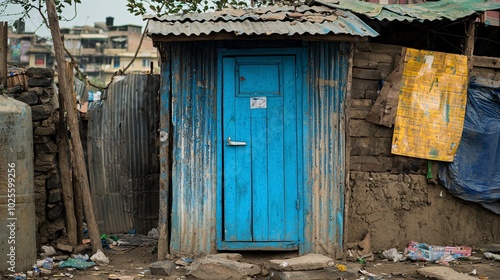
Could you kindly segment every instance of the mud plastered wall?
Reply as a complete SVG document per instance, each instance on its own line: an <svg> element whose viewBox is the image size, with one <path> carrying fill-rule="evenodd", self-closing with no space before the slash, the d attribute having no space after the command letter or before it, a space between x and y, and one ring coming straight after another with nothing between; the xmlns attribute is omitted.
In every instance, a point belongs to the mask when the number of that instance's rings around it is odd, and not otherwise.
<svg viewBox="0 0 500 280"><path fill-rule="evenodd" d="M362 240L366 233L370 231L372 251L384 250L394 247L402 249L411 241L425 242L436 245L466 245L479 246L500 240L500 217L477 204L464 201L454 197L442 186L430 183L426 180L427 168L427 160L391 155L391 146L393 129L365 121L366 116L376 100L381 82L394 70L394 62L399 60L402 47L387 45L364 43L355 46L353 61L353 78L349 101L349 132L350 150L349 154L350 188L346 194L347 208L346 243ZM500 60L480 57L475 59L472 75L500 79Z"/></svg>
<svg viewBox="0 0 500 280"><path fill-rule="evenodd" d="M37 235L37 248L49 241L57 239L65 234L64 206L62 202L62 190L58 170L56 135L56 125L58 121L58 100L53 87L54 78L54 74L53 70L42 68L31 68L26 71L27 79L27 89L19 85L8 89L9 94L14 98L31 106L32 113L33 131L34 171L35 207Z"/></svg>

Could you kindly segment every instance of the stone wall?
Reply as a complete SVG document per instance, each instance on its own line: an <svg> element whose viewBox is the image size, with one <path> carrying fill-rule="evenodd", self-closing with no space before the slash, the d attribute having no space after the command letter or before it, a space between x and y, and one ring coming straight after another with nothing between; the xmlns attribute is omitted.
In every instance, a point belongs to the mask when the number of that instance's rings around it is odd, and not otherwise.
<svg viewBox="0 0 500 280"><path fill-rule="evenodd" d="M58 159L57 161L58 150L56 142L56 126L58 122L58 99L53 87L54 75L53 70L42 68L31 68L26 71L27 79L27 89L23 89L23 86L12 87L8 90L12 97L31 106L32 112L33 130L34 166L35 200L37 235L37 247L39 247L48 241L61 237L64 233L65 224L61 185L58 173Z"/></svg>
<svg viewBox="0 0 500 280"><path fill-rule="evenodd" d="M400 58L401 47L396 46L364 43L356 45L354 53L352 87L349 100L349 131L350 151L349 163L350 185L346 195L347 211L346 242L360 241L368 231L371 237L372 250L376 251L396 247L402 250L411 240L438 245L471 245L476 246L500 240L500 217L477 204L464 201L454 197L443 187L427 181L427 161L413 158L392 155L390 151L393 129L365 121L366 116L376 100L381 83L394 69L394 62ZM473 75L500 78L500 72L491 59L476 58Z"/></svg>

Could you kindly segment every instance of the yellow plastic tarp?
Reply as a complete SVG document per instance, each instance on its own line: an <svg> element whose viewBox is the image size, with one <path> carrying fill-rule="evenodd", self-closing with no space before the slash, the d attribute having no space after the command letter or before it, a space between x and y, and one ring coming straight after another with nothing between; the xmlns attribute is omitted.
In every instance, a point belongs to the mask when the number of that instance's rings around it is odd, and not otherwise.
<svg viewBox="0 0 500 280"><path fill-rule="evenodd" d="M420 50L408 48L405 56L401 90L399 96L392 145L392 153L412 157L434 160L452 162L460 141L463 127L467 94L468 79L467 56Z"/></svg>

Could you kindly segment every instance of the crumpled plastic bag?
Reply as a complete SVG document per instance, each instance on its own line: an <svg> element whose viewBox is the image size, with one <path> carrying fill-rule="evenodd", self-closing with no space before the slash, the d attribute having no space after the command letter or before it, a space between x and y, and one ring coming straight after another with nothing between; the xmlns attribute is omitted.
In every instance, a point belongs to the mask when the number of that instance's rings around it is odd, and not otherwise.
<svg viewBox="0 0 500 280"><path fill-rule="evenodd" d="M84 260L80 258L71 258L59 264L59 267L62 268L73 268L82 270L87 269L97 264L94 262L89 262Z"/></svg>
<svg viewBox="0 0 500 280"><path fill-rule="evenodd" d="M97 265L101 266L105 266L109 265L109 260L105 255L99 248L98 250L95 254L90 257L91 260L97 263Z"/></svg>
<svg viewBox="0 0 500 280"><path fill-rule="evenodd" d="M396 248L390 248L392 249L385 250L382 254L383 257L389 260L393 260L394 262L398 262L403 260L406 258L402 255L404 254L399 253Z"/></svg>

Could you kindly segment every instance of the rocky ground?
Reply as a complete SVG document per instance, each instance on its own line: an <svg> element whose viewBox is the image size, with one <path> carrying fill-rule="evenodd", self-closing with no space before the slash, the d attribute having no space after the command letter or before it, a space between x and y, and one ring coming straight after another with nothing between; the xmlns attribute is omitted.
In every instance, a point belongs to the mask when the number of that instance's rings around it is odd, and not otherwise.
<svg viewBox="0 0 500 280"><path fill-rule="evenodd" d="M43 273L39 275L28 274L27 279L119 279L123 280L142 279L162 279L166 280L189 279L256 279L260 280L269 279L289 280L356 279L374 280L381 279L443 279L447 280L492 279L500 279L500 260L486 259L482 250L476 250L471 257L457 261L451 261L445 264L440 264L418 261L403 261L395 262L385 259L378 253L371 254L368 258L349 261L336 260L319 254L311 254L299 257L296 252L258 252L224 253L202 257L183 256L171 257L167 261L157 262L155 240L146 238L128 239L128 244L105 249L104 253L109 260L109 264L105 265L99 261L92 267L82 270L58 267L64 258L71 257L71 253L64 254L63 250L71 250L60 244L54 246L57 252L54 258L54 266L51 271L41 268ZM78 253L91 253L83 251ZM10 279L14 277L3 276Z"/></svg>

